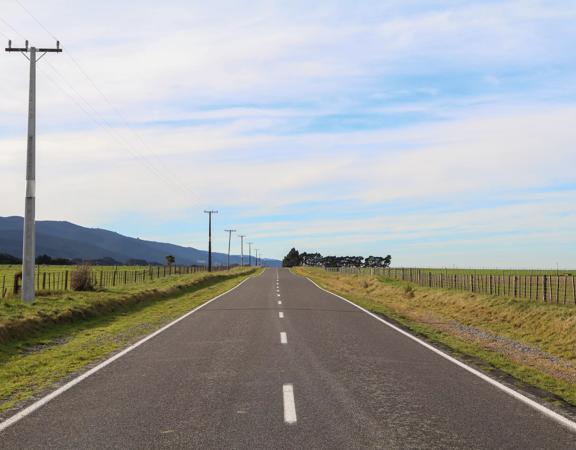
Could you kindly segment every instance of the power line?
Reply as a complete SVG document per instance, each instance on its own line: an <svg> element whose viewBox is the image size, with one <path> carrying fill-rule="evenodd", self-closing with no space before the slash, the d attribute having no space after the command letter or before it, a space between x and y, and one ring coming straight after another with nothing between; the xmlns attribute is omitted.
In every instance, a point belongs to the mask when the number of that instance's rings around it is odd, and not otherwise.
<svg viewBox="0 0 576 450"><path fill-rule="evenodd" d="M59 70L47 61L48 65L60 78L69 87L84 104L79 102L57 82L53 78L40 68L40 70L43 74L51 83L68 97L96 126L104 131L121 145L126 147L133 157L160 179L183 194L188 196L189 192L181 186L176 183L173 177L167 177L159 170L127 140L105 119L98 116L101 116L92 105L73 87ZM7 26L20 36L24 36L5 20L1 19ZM22 8L28 13L39 23L39 22L26 8ZM52 36L49 32L47 33Z"/></svg>
<svg viewBox="0 0 576 450"><path fill-rule="evenodd" d="M44 70L40 69L46 79L67 96L94 124L105 132L115 141L127 150L131 155L154 175L158 177L165 185L174 188L182 194L188 197L188 193L183 191L181 187L173 183L172 178L166 176L152 164L132 146L132 143L126 139L105 119L99 117L94 107L86 100L70 85L67 86L85 103L85 105L78 101L48 74Z"/></svg>
<svg viewBox="0 0 576 450"><path fill-rule="evenodd" d="M129 122L120 110L114 105L83 68L80 64L72 55L67 53L66 54L80 72L88 81L96 91L109 106L124 125L140 142L143 147L150 149L150 148L146 142L138 133L131 129ZM152 157L156 162L162 166L165 171L170 172L173 182L181 186L181 188L187 191L198 201L198 195L188 186L180 181L180 180L162 160L152 155Z"/></svg>
<svg viewBox="0 0 576 450"><path fill-rule="evenodd" d="M150 149L147 143L139 134L132 130L129 123L121 112L114 105L88 74L76 59L68 51L64 54L69 58L79 71L88 81L119 118L124 125L140 142L143 147ZM191 195L196 201L200 197L190 187L181 182L180 178L160 159L152 155L144 155L133 147L131 152L138 154L140 158L147 160L149 165L153 165L152 160L161 165L164 172L169 172L166 178L172 186L176 186L178 190L190 197ZM50 36L56 39L54 35L49 30L29 9L25 7L21 1L15 0L15 1L46 33ZM90 105L88 101L83 98L74 88L73 90L86 104ZM51 66L68 85L70 85L64 76ZM106 120L102 120L108 127L113 128ZM94 111L96 109L91 107Z"/></svg>
<svg viewBox="0 0 576 450"><path fill-rule="evenodd" d="M51 33L24 5L18 0L13 0L37 23L37 24L49 35L55 40L57 41L59 39Z"/></svg>
<svg viewBox="0 0 576 450"><path fill-rule="evenodd" d="M0 21L6 25L9 28L22 39L25 40L26 38L16 29L9 23L4 19L1 17L0 16ZM3 33L1 33L5 35L8 40L10 38Z"/></svg>

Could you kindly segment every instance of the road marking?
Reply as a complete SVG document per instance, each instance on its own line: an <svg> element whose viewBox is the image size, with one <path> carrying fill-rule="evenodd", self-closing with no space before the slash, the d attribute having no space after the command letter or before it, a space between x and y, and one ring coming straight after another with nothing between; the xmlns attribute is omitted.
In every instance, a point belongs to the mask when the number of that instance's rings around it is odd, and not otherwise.
<svg viewBox="0 0 576 450"><path fill-rule="evenodd" d="M287 344L287 336L286 332L281 332L280 334L280 338L281 344Z"/></svg>
<svg viewBox="0 0 576 450"><path fill-rule="evenodd" d="M280 319L284 318L284 313L283 312L279 312L279 317Z"/></svg>
<svg viewBox="0 0 576 450"><path fill-rule="evenodd" d="M0 423L0 433L12 425L29 415L82 381L143 344L189 316L193 314L207 305L231 292L239 287L253 277L250 276L229 290L209 300L202 304L156 331L152 333L101 363L84 373L32 404L13 416Z"/></svg>
<svg viewBox="0 0 576 450"><path fill-rule="evenodd" d="M429 344L405 331L375 314L345 298L321 287L310 278L306 277L310 282L320 289L338 298L347 302L398 332L418 343L435 353L485 381L502 391L545 415L551 419L573 431L576 432L576 422L575 422L529 398L522 394L479 371L458 360Z"/></svg>
<svg viewBox="0 0 576 450"><path fill-rule="evenodd" d="M280 297L280 294L277 294L278 297Z"/></svg>
<svg viewBox="0 0 576 450"><path fill-rule="evenodd" d="M284 415L284 422L287 424L293 424L297 422L296 410L294 397L293 384L283 384L283 393Z"/></svg>
<svg viewBox="0 0 576 450"><path fill-rule="evenodd" d="M280 306L282 303L282 301L279 300L278 303Z"/></svg>

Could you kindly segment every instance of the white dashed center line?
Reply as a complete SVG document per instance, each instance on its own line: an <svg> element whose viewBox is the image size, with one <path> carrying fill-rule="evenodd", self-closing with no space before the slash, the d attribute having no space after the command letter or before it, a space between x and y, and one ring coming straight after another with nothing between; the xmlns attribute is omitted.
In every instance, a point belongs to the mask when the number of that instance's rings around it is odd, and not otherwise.
<svg viewBox="0 0 576 450"><path fill-rule="evenodd" d="M292 384L283 384L283 392L284 414L284 422L287 424L293 424L297 422L296 411L293 386Z"/></svg>
<svg viewBox="0 0 576 450"><path fill-rule="evenodd" d="M281 332L280 334L280 338L281 344L287 344L287 336L286 332Z"/></svg>
<svg viewBox="0 0 576 450"><path fill-rule="evenodd" d="M278 303L280 306L282 303L282 301L279 300Z"/></svg>
<svg viewBox="0 0 576 450"><path fill-rule="evenodd" d="M279 317L280 319L284 318L284 313L283 312L279 312Z"/></svg>

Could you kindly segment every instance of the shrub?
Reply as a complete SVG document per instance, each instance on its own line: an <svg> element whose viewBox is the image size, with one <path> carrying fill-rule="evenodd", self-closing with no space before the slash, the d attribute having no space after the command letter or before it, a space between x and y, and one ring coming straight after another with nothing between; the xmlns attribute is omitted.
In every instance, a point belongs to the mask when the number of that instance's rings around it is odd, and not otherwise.
<svg viewBox="0 0 576 450"><path fill-rule="evenodd" d="M94 290L94 285L92 279L92 271L91 267L87 264L84 264L77 266L71 274L71 278L70 285L72 290L77 291L89 291Z"/></svg>
<svg viewBox="0 0 576 450"><path fill-rule="evenodd" d="M413 298L415 290L414 289L411 285L406 285L404 288L404 297L407 298Z"/></svg>

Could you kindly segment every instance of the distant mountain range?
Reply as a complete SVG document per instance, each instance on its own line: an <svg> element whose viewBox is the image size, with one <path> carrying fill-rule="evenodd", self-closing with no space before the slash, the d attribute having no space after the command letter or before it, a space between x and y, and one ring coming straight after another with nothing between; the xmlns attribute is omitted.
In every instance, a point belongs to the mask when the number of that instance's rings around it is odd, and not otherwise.
<svg viewBox="0 0 576 450"><path fill-rule="evenodd" d="M144 240L129 237L107 230L95 228L88 228L64 221L36 221L36 252L37 256L45 254L55 258L61 258L87 260L98 260L110 258L121 263L128 263L132 260L144 260L150 263L164 264L166 255L173 255L176 259L176 264L183 265L207 265L208 255L207 251L165 243ZM22 250L23 217L0 217L0 252L21 258ZM227 261L227 254L213 252L213 265L225 265ZM281 266L280 260L264 259L264 266ZM240 264L240 255L231 255L231 264ZM249 259L245 254L245 265Z"/></svg>

